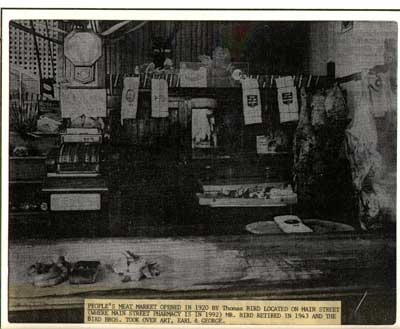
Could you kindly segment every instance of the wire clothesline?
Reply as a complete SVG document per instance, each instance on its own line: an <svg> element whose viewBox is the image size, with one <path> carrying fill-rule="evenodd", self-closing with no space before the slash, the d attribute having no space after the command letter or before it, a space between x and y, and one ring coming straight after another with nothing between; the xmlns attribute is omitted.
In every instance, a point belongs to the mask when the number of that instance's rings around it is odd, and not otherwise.
<svg viewBox="0 0 400 329"><path fill-rule="evenodd" d="M151 73L129 74L130 73L122 74L118 73L114 75L108 75L109 84L116 88L119 82L126 77L137 77L140 81L140 87L144 88L150 84L151 79L165 79L167 82L169 87L176 88L182 87L181 84L181 74L178 72L166 73L168 72L162 72L158 73ZM276 88L276 84L275 79L287 76L292 76L294 83L294 85L298 87L315 87L319 86L321 82L326 81L327 76L306 74L290 75L280 75L249 75L248 78L257 79L259 84L259 87L263 89ZM240 82L236 80L238 88Z"/></svg>
<svg viewBox="0 0 400 329"><path fill-rule="evenodd" d="M245 77L255 79L259 82L259 88L266 89L276 88L276 83L275 79L283 77L290 76L293 78L294 86L298 88L304 87L307 88L328 87L335 83L344 83L352 81L356 81L361 79L361 72L357 72L349 75L337 78L326 75L302 74L297 74L293 75L287 74L248 75ZM169 88L182 88L181 83L181 73L177 71L170 72L166 71L161 71L157 72L141 73L137 74L131 73L108 75L108 79L109 85L116 88L121 81L126 77L138 77L139 79L141 88L147 88L150 84L152 79L164 79L167 81ZM387 65L376 65L368 71L372 74L379 72L383 72L387 70ZM236 85L230 87L239 87L240 85L239 81L236 81Z"/></svg>

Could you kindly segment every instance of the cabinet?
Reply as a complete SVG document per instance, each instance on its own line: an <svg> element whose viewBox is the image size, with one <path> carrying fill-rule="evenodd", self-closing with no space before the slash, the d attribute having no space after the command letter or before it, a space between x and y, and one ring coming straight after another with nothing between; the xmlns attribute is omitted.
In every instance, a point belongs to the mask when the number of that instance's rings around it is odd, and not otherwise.
<svg viewBox="0 0 400 329"><path fill-rule="evenodd" d="M57 191L58 195L65 195L66 192L83 193L89 193L83 188L68 189L68 186L72 184L72 181L78 179L52 179L46 178L46 157L10 157L9 184L9 237L11 240L28 238L51 238L73 236L89 236L106 234L109 227L107 211L108 207L107 190L105 187L106 183L102 181L98 184L95 178L93 183L97 187L92 189L89 187L90 193L101 195L101 211L96 209L89 211L52 211L50 208L51 188ZM82 185L89 186L87 185L81 177Z"/></svg>
<svg viewBox="0 0 400 329"><path fill-rule="evenodd" d="M28 237L43 237L47 236L47 230L45 228L50 226L48 207L48 203L46 197L42 191L43 180L46 174L45 165L46 156L31 156L29 157L10 157L9 166L9 238L12 239Z"/></svg>

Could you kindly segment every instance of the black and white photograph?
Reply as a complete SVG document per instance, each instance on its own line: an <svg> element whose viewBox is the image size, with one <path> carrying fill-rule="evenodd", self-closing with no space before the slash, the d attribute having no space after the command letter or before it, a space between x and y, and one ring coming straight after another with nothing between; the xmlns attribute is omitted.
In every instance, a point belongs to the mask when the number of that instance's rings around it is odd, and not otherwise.
<svg viewBox="0 0 400 329"><path fill-rule="evenodd" d="M162 10L144 13L55 10L39 16L41 10L32 10L22 18L21 10L3 10L2 29L3 116L2 213L2 238L6 239L6 264L2 258L2 290L6 289L6 324L108 324L114 328L117 323L162 325L281 324L394 325L397 318L396 263L397 99L398 23L371 13L369 20L336 13L337 20L319 18L323 13L309 11L306 18L297 19L294 10L281 17L267 11L242 12L239 20L221 10L171 13Z"/></svg>

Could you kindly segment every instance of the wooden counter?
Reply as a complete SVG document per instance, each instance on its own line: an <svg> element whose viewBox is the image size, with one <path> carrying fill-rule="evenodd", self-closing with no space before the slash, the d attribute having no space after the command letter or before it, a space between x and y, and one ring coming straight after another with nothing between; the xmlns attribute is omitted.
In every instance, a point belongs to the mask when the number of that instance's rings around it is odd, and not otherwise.
<svg viewBox="0 0 400 329"><path fill-rule="evenodd" d="M394 239L373 235L362 235L352 232L325 235L316 234L286 235L281 234L260 236L248 235L211 237L161 238L152 239L140 238L68 240L48 241L30 241L10 244L9 259L9 311L82 308L85 297L166 298L184 298L299 299L336 299L348 294L362 297L366 290L371 296L375 293L395 294L395 243ZM47 261L60 255L64 255L68 261L75 262L79 260L98 260L104 265L98 283L86 285L71 285L66 282L54 287L38 288L30 284L26 271L27 267L37 261ZM121 283L119 276L111 272L109 265L119 257L124 250L128 250L160 264L161 275L154 279L147 279L136 282Z"/></svg>

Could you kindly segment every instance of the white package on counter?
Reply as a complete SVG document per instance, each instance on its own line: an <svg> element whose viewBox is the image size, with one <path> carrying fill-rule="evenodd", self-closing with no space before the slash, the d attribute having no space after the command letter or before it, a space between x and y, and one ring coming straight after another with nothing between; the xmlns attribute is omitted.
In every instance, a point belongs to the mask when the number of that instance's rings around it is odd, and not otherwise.
<svg viewBox="0 0 400 329"><path fill-rule="evenodd" d="M313 232L313 230L304 224L297 216L291 215L284 215L282 216L277 216L273 218L275 222L284 233L308 233Z"/></svg>

